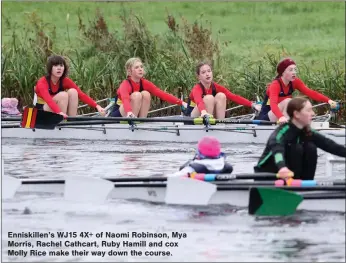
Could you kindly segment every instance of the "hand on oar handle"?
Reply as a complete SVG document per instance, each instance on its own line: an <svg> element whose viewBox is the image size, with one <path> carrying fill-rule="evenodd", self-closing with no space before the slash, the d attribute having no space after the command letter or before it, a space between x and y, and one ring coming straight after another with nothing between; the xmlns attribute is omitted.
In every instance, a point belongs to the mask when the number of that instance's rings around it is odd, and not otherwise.
<svg viewBox="0 0 346 263"><path fill-rule="evenodd" d="M106 114L105 109L104 111L104 107L103 109L100 105L97 105L96 108L100 114L101 116L105 116Z"/></svg>
<svg viewBox="0 0 346 263"><path fill-rule="evenodd" d="M284 179L288 179L293 177L294 175L294 173L286 167L284 167L280 169L277 175L278 178Z"/></svg>
<svg viewBox="0 0 346 263"><path fill-rule="evenodd" d="M252 107L255 111L260 112L262 107L262 105L260 104L254 103L253 102Z"/></svg>
<svg viewBox="0 0 346 263"><path fill-rule="evenodd" d="M186 102L183 101L182 103L182 107L185 109L187 109L187 105L188 106Z"/></svg>
<svg viewBox="0 0 346 263"><path fill-rule="evenodd" d="M340 107L339 103L336 102L332 100L329 100L328 103L330 106L332 110L337 111L338 111Z"/></svg>
<svg viewBox="0 0 346 263"><path fill-rule="evenodd" d="M201 113L201 117L205 117L206 116L207 117L208 116L212 118L214 116L210 114L205 110L202 110Z"/></svg>
<svg viewBox="0 0 346 263"><path fill-rule="evenodd" d="M284 116L283 116L279 118L278 123L281 124L289 122L288 121L286 117Z"/></svg>
<svg viewBox="0 0 346 263"><path fill-rule="evenodd" d="M64 117L64 119L66 119L68 118L68 115L63 112L58 113Z"/></svg>
<svg viewBox="0 0 346 263"><path fill-rule="evenodd" d="M128 118L136 118L136 117L132 112L128 112L127 115Z"/></svg>

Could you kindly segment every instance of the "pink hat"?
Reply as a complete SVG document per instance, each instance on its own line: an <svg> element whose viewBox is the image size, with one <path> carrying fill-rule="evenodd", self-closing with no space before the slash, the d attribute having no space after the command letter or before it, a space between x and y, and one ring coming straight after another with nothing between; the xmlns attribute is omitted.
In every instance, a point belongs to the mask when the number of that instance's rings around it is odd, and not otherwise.
<svg viewBox="0 0 346 263"><path fill-rule="evenodd" d="M218 157L221 153L221 146L219 140L211 136L204 136L198 143L198 149L199 153L207 157L214 158Z"/></svg>

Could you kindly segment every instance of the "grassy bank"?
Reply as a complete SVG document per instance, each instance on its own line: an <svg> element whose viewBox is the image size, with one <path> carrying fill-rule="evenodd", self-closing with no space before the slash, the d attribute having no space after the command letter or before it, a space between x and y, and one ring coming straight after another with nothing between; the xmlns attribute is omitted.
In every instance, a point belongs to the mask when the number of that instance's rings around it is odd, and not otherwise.
<svg viewBox="0 0 346 263"><path fill-rule="evenodd" d="M49 2L2 2L2 96L13 96L20 97L24 104L29 104L32 98L32 88L36 81L44 72L44 61L51 52L63 54L70 59L71 69L71 77L88 93L96 99L114 96L117 86L125 76L123 66L126 59L134 55L139 55L146 61L147 77L162 88L178 96L182 93L186 97L195 80L193 69L196 61L206 58L213 60L215 69L215 79L228 87L233 91L251 99L255 99L255 93L262 95L265 85L275 74L275 65L282 56L290 55L299 62L301 78L311 87L322 92L335 99L344 100L344 87L345 59L344 44L345 4L341 2L320 3L306 2L297 3L281 2L262 3L220 2L173 2L169 3L143 2L122 3L116 2L73 2L69 3Z"/></svg>

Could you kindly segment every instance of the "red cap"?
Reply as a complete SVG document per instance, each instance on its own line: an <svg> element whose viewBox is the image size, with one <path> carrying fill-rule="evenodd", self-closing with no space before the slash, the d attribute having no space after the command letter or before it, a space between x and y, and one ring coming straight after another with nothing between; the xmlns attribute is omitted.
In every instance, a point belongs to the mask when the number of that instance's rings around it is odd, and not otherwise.
<svg viewBox="0 0 346 263"><path fill-rule="evenodd" d="M288 67L291 65L296 65L296 64L292 59L288 58L283 60L277 65L277 72L280 77L286 69Z"/></svg>

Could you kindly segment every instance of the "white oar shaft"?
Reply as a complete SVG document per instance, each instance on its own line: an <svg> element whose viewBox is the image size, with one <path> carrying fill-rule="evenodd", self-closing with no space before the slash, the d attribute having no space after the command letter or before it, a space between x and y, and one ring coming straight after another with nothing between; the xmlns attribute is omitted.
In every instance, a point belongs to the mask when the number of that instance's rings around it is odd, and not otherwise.
<svg viewBox="0 0 346 263"><path fill-rule="evenodd" d="M92 112L94 113L90 113L79 115L77 116L88 116L99 115L99 112ZM113 100L109 105L104 108L105 111L107 112L114 104Z"/></svg>
<svg viewBox="0 0 346 263"><path fill-rule="evenodd" d="M312 107L315 108L326 105L330 105L327 103L319 103L321 104L317 104Z"/></svg>
<svg viewBox="0 0 346 263"><path fill-rule="evenodd" d="M147 113L149 114L161 111L167 109L172 108L177 106L179 105L172 105L162 108L150 111Z"/></svg>
<svg viewBox="0 0 346 263"><path fill-rule="evenodd" d="M239 105L228 109L226 109L226 112L234 110L245 106L241 105Z"/></svg>
<svg viewBox="0 0 346 263"><path fill-rule="evenodd" d="M105 99L104 99L96 101L96 103L100 103L101 102L106 101L109 99L107 98ZM83 108L88 106L88 104L86 104L79 106L78 109Z"/></svg>

